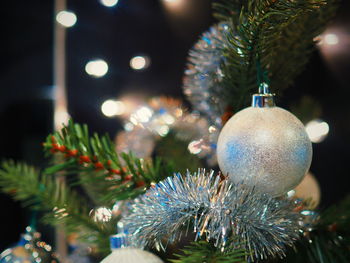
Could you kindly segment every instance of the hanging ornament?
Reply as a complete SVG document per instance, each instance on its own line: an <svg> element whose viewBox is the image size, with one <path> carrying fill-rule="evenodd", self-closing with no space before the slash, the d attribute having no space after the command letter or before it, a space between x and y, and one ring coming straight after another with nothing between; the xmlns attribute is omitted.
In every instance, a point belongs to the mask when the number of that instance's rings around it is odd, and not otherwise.
<svg viewBox="0 0 350 263"><path fill-rule="evenodd" d="M222 56L222 50L228 46L227 34L229 33L229 27L227 23L220 23L220 24L213 26L206 32L202 35L200 39L189 52L188 63L185 73L183 87L184 93L188 98L192 105L194 110L201 112L210 122L213 125L221 126L221 120L220 116L225 112L219 96L222 93L220 85L223 76L221 70L222 63L224 62L224 56Z"/></svg>
<svg viewBox="0 0 350 263"><path fill-rule="evenodd" d="M24 247L27 243L27 241L23 239L23 236L16 246L7 249L1 253L0 258L0 262L3 263L12 263L16 262L21 263L29 263L34 262L29 251Z"/></svg>
<svg viewBox="0 0 350 263"><path fill-rule="evenodd" d="M110 237L110 241L112 253L105 258L99 263L135 263L133 262L142 263L164 263L161 259L155 255L151 253L138 248L130 247L128 243L127 236L126 234L118 234Z"/></svg>
<svg viewBox="0 0 350 263"><path fill-rule="evenodd" d="M291 190L295 192L294 193L293 197L302 199L306 201L309 201L310 205L310 209L314 209L319 205L321 197L321 193L319 184L317 180L313 174L309 172L305 175L305 177L304 178L298 186L293 190Z"/></svg>
<svg viewBox="0 0 350 263"><path fill-rule="evenodd" d="M38 263L42 262L49 263L57 263L58 261L56 255L52 251L52 247L46 243L40 240L41 236L40 232L36 232L30 227L26 227L26 233L21 235L21 238L17 245L2 252L0 256L0 263Z"/></svg>
<svg viewBox="0 0 350 263"><path fill-rule="evenodd" d="M312 153L312 146L303 124L291 113L274 105L274 95L269 92L268 84L263 83L259 89L260 93L253 95L253 105L235 114L224 126L219 136L217 147L217 153L219 166L222 172L230 178L235 183L242 183L253 185L262 192L268 193L274 196L278 196L283 194L297 186L300 182L311 165Z"/></svg>

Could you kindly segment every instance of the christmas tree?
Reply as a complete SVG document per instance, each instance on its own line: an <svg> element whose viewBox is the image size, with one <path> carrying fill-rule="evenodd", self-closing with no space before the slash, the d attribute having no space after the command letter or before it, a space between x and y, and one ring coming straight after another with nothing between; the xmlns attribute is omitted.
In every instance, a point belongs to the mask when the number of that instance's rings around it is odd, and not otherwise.
<svg viewBox="0 0 350 263"><path fill-rule="evenodd" d="M306 65L325 26L334 17L338 4L337 0L236 0L217 0L212 4L217 23L204 33L189 53L188 62L184 75L183 91L191 103L192 110L185 109L178 100L163 97L153 98L124 115L125 130L117 135L115 144L107 135L89 134L88 126L75 123L71 120L60 130L47 136L42 148L52 164L42 170L19 161L6 160L2 163L0 173L0 189L43 215L43 222L60 227L69 234L77 236L80 242L93 248L91 254L103 262L257 262L349 262L349 221L350 197L320 212L316 207L318 201L293 195L294 190L308 172L312 157L311 142L302 122L291 113L277 106L275 101L291 84ZM48 258L45 262L52 262L57 259ZM36 243L30 242L32 252Z"/></svg>

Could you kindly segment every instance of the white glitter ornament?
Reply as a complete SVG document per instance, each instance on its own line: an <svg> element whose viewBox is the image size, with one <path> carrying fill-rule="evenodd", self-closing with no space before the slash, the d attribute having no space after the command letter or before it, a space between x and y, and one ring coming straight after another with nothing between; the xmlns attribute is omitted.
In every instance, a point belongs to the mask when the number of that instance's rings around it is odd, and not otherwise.
<svg viewBox="0 0 350 263"><path fill-rule="evenodd" d="M219 166L222 172L230 178L234 183L238 183L242 182L256 187L257 190L276 196L282 195L292 189L300 183L311 164L312 154L312 145L303 125L294 115L287 111L274 105L273 94L270 94L267 85L262 85L260 89L260 94L253 95L253 105L235 114L224 126L219 136L217 147L217 153Z"/></svg>
<svg viewBox="0 0 350 263"><path fill-rule="evenodd" d="M120 248L115 250L109 255L104 259L100 262L103 263L155 263L164 263L158 257L151 253L141 249L126 247L128 248Z"/></svg>
<svg viewBox="0 0 350 263"><path fill-rule="evenodd" d="M112 253L111 253L99 263L137 263L163 263L163 261L157 256L149 252L145 251L141 249L128 246L128 239L126 234L118 234L110 237L110 241Z"/></svg>

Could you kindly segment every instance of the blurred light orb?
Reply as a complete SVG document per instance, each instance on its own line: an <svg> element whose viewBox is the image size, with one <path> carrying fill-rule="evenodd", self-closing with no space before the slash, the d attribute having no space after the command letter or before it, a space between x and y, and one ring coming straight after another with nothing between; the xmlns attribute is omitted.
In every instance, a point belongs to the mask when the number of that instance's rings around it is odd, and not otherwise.
<svg viewBox="0 0 350 263"><path fill-rule="evenodd" d="M183 113L183 110L181 108L177 108L175 111L175 116L179 118L182 117Z"/></svg>
<svg viewBox="0 0 350 263"><path fill-rule="evenodd" d="M213 133L217 131L217 128L214 126L210 126L208 129L209 133Z"/></svg>
<svg viewBox="0 0 350 263"><path fill-rule="evenodd" d="M63 128L63 126L68 124L70 118L71 118L69 114L66 110L62 109L57 109L54 114L54 118L55 126L58 130L59 129Z"/></svg>
<svg viewBox="0 0 350 263"><path fill-rule="evenodd" d="M173 13L180 13L187 9L188 3L190 1L182 0L163 0L163 4L166 9L170 12Z"/></svg>
<svg viewBox="0 0 350 263"><path fill-rule="evenodd" d="M126 108L123 102L121 101L109 100L107 100L102 104L101 109L102 112L105 116L110 117L111 117L123 114L125 112Z"/></svg>
<svg viewBox="0 0 350 263"><path fill-rule="evenodd" d="M56 16L56 21L63 26L68 28L74 26L77 21L77 15L76 17L75 13L68 11L60 11Z"/></svg>
<svg viewBox="0 0 350 263"><path fill-rule="evenodd" d="M175 122L175 118L171 115L167 113L163 115L162 118L165 123L170 125L174 123Z"/></svg>
<svg viewBox="0 0 350 263"><path fill-rule="evenodd" d="M165 125L164 125L160 126L160 127L156 129L159 135L163 137L164 137L168 134L170 130L169 126Z"/></svg>
<svg viewBox="0 0 350 263"><path fill-rule="evenodd" d="M324 43L328 45L337 45L339 42L339 38L336 34L332 33L327 33L329 34L324 35Z"/></svg>
<svg viewBox="0 0 350 263"><path fill-rule="evenodd" d="M119 0L100 0L101 4L107 7L112 7L116 5L117 5L117 4Z"/></svg>
<svg viewBox="0 0 350 263"><path fill-rule="evenodd" d="M124 126L124 130L128 131L132 131L134 129L134 125L130 122L126 123Z"/></svg>
<svg viewBox="0 0 350 263"><path fill-rule="evenodd" d="M100 208L93 209L90 211L90 215L92 219L96 222L107 222L111 220L112 216L112 210L109 209L105 207L98 207Z"/></svg>
<svg viewBox="0 0 350 263"><path fill-rule="evenodd" d="M202 145L202 140L195 140L191 142L190 142L188 146L188 149L190 153L195 155L199 154L202 150L201 143Z"/></svg>
<svg viewBox="0 0 350 263"><path fill-rule="evenodd" d="M313 120L306 124L305 128L308 135L312 143L319 143L323 141L327 136L329 132L329 125L325 122L321 120L317 119L315 120Z"/></svg>
<svg viewBox="0 0 350 263"><path fill-rule="evenodd" d="M101 59L96 59L98 60L93 60L88 62L85 67L85 71L90 75L97 78L102 77L108 72L108 65L105 61Z"/></svg>
<svg viewBox="0 0 350 263"><path fill-rule="evenodd" d="M143 123L148 122L151 118L153 114L153 112L150 108L146 107L141 107L141 108L137 110L135 115L132 117L135 117L137 120L138 121Z"/></svg>
<svg viewBox="0 0 350 263"><path fill-rule="evenodd" d="M149 57L145 56L134 56L130 61L130 67L135 70L140 70L144 69L148 67L150 63L150 61Z"/></svg>

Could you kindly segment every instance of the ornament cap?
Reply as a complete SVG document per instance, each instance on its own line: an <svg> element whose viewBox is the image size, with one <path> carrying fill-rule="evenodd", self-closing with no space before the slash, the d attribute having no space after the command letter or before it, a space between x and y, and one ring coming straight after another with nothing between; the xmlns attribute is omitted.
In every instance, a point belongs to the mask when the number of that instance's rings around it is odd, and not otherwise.
<svg viewBox="0 0 350 263"><path fill-rule="evenodd" d="M124 233L120 234L118 234L110 236L110 244L111 250L112 250L125 247L129 247L127 235Z"/></svg>
<svg viewBox="0 0 350 263"><path fill-rule="evenodd" d="M252 96L252 107L262 108L265 107L273 107L275 106L275 102L274 100L275 94L270 93L270 90L268 84L267 84L264 82L260 84L259 89L259 93Z"/></svg>

